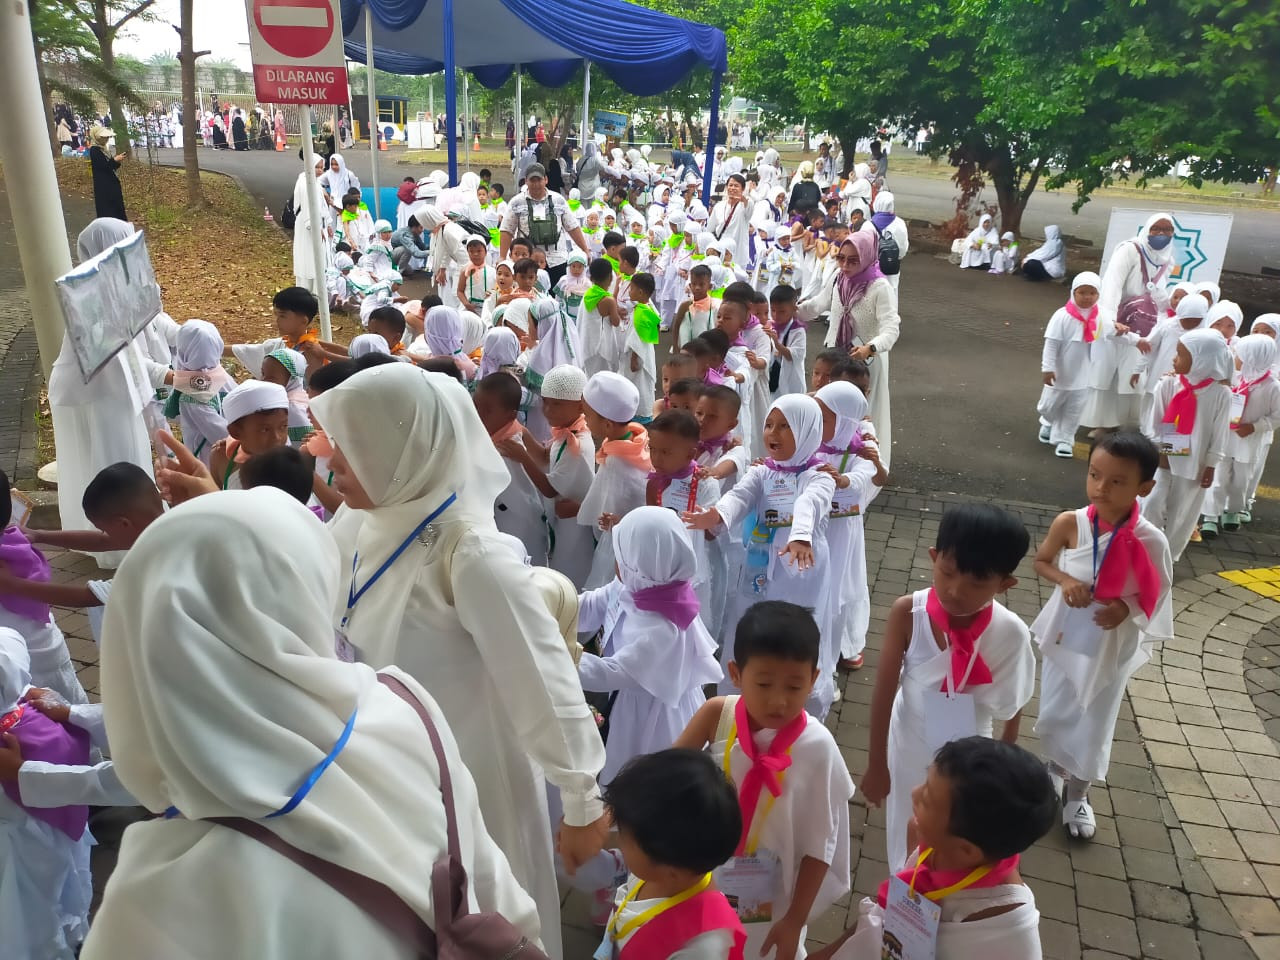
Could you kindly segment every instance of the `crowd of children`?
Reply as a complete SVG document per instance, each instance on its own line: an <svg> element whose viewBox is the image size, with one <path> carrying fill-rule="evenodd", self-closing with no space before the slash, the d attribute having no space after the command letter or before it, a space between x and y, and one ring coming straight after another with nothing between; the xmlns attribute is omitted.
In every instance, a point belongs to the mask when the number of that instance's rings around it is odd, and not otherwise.
<svg viewBox="0 0 1280 960"><path fill-rule="evenodd" d="M739 200L711 214L674 181L641 213L637 196L576 198L588 250L574 250L552 284L544 255L523 237L499 263L492 240L468 229L491 221L487 183L444 197L435 180L424 181L403 220L431 232L430 267L438 294L406 302L391 284L372 301L365 291L360 316L365 330L347 345L321 341L315 292L284 288L273 299L277 336L261 343L224 345L218 330L190 320L177 333L172 394L165 412L185 445L160 437L222 490L275 485L337 528L351 512L333 483L337 454L309 403L367 368L412 363L434 377L450 377L470 390L476 435L456 441L482 445L501 457L509 482L492 503L494 525L517 544L529 564L558 571L578 592L576 669L605 737L600 777L617 840L575 874L574 883L594 895L604 935L597 958L803 957L808 925L850 890L849 803L859 777L863 799L885 809L888 879L855 926L820 955L831 960L880 957L882 944L904 936L915 892L934 905L937 957L1033 958L1039 955L1035 900L1018 873L1018 857L1058 819L1075 839L1096 831L1088 791L1106 776L1112 736L1128 679L1171 634L1172 566L1207 501L1226 530L1244 521L1280 408L1273 316L1235 340L1241 317L1215 290L1178 290L1168 315L1139 346L1147 379L1144 434L1103 431L1089 451L1087 507L1060 515L1035 553L1035 572L1055 587L1049 603L1029 628L1000 601L1030 549L1029 534L1018 517L996 506L958 505L943 514L932 551L932 583L892 604L879 654L866 770L851 771L823 720L840 694L839 671L862 668L871 617L863 520L888 478L869 413L870 368L841 350L823 352L806 364L807 331L795 305L812 285L833 281L840 222L816 229L812 217L788 223L779 196ZM53 585L36 543L125 551L161 513L158 492L144 471L109 466L84 494L84 515L99 529L40 534L6 523L0 544L0 907L30 917L30 942L17 956L69 956L88 923L84 855L89 841L83 805L39 806L29 762L50 763L96 789L110 804L131 802L92 755L85 701L48 604L101 605L109 597L105 584ZM1090 349L1102 337L1125 336L1099 321L1097 274L1079 274L1045 335L1040 438L1070 457L1089 386ZM1016 747L1022 711L1036 690L1036 647L1043 663L1037 726L1043 761ZM362 264L389 278L396 271L386 221L369 224ZM342 238L356 238L364 219L357 195L341 197ZM738 250L723 228L741 202L752 243ZM47 866L39 881L11 880L4 861ZM221 361L235 359L249 376L237 385ZM339 631L336 655L357 656Z"/></svg>

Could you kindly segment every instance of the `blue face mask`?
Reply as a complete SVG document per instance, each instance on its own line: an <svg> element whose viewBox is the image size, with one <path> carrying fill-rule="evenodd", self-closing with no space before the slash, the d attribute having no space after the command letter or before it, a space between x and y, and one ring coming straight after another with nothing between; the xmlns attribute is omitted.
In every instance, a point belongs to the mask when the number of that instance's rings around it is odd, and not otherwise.
<svg viewBox="0 0 1280 960"><path fill-rule="evenodd" d="M1151 248L1158 251L1167 247L1172 241L1173 237L1168 235L1153 235L1148 237L1148 243Z"/></svg>

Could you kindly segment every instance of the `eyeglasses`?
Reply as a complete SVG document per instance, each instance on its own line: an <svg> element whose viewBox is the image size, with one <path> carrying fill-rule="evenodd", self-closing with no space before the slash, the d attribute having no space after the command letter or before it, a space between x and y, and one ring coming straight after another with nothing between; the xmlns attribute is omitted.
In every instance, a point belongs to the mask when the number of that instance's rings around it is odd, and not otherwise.
<svg viewBox="0 0 1280 960"><path fill-rule="evenodd" d="M839 263L847 263L856 264L860 262L860 258L855 255L853 256L843 256L837 255L835 259Z"/></svg>

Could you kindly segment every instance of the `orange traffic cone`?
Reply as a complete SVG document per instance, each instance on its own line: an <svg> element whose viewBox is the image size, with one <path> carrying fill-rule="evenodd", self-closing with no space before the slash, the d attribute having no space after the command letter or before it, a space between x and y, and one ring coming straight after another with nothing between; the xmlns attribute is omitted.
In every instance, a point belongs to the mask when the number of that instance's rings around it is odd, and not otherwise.
<svg viewBox="0 0 1280 960"><path fill-rule="evenodd" d="M478 133L474 137L473 146L472 148L474 152L479 152L481 149L480 141Z"/></svg>
<svg viewBox="0 0 1280 960"><path fill-rule="evenodd" d="M275 140L275 149L277 152L281 152L285 150L286 139L283 130L277 133Z"/></svg>
<svg viewBox="0 0 1280 960"><path fill-rule="evenodd" d="M386 139L383 135L382 137L381 131L378 131L376 135L378 136L378 140L379 150L384 151L388 150Z"/></svg>

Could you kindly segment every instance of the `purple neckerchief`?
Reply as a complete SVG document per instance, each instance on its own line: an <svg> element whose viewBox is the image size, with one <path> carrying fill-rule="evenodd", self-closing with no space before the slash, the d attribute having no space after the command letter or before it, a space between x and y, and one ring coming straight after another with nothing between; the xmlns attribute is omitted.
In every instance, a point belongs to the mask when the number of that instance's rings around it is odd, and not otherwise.
<svg viewBox="0 0 1280 960"><path fill-rule="evenodd" d="M810 457L806 461L796 464L783 464L769 458L764 461L766 466L770 469L780 472L795 474L800 474L812 467L821 465L823 462L819 457Z"/></svg>
<svg viewBox="0 0 1280 960"><path fill-rule="evenodd" d="M845 448L825 442L820 445L819 450L820 453L830 455L856 455L862 448L864 443L859 429L855 427L855 430L847 448Z"/></svg>
<svg viewBox="0 0 1280 960"><path fill-rule="evenodd" d="M708 367L704 375L704 382L713 385L723 385L725 381L723 376L714 368Z"/></svg>
<svg viewBox="0 0 1280 960"><path fill-rule="evenodd" d="M681 629L686 629L699 614L699 601L690 581L682 580L644 589L631 591L633 602L638 609L659 614Z"/></svg>
<svg viewBox="0 0 1280 960"><path fill-rule="evenodd" d="M320 520L324 523L325 517L325 510L323 506L318 504L308 505L308 509Z"/></svg>
<svg viewBox="0 0 1280 960"><path fill-rule="evenodd" d="M39 550L33 546L19 528L15 525L5 528L0 538L0 564L16 578L45 583L49 581L50 569L46 560ZM14 614L42 624L48 623L50 616L50 605L13 594L2 594L0 598L0 605Z"/></svg>
<svg viewBox="0 0 1280 960"><path fill-rule="evenodd" d="M749 314L743 329L745 330L755 327L761 326L760 318L753 314Z"/></svg>
<svg viewBox="0 0 1280 960"><path fill-rule="evenodd" d="M896 214L889 212L874 213L871 220L877 231L882 233L896 218Z"/></svg>
<svg viewBox="0 0 1280 960"><path fill-rule="evenodd" d="M745 347L748 345L742 335L741 329L736 335L730 346L733 347Z"/></svg>
<svg viewBox="0 0 1280 960"><path fill-rule="evenodd" d="M731 436L728 432L719 436L704 440L700 439L697 446L699 455L704 454L711 453L720 448L727 446Z"/></svg>
<svg viewBox="0 0 1280 960"><path fill-rule="evenodd" d="M90 756L90 739L87 731L55 722L27 705L18 721L9 731L17 738L23 759L63 765L88 765ZM83 836L87 825L88 806L78 805L49 808L29 808L22 802L18 781L6 781L1 785L7 797L26 811L28 815L62 832L75 842Z"/></svg>

